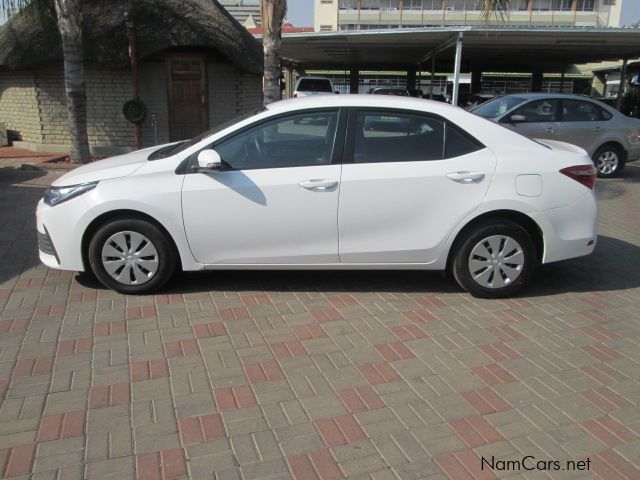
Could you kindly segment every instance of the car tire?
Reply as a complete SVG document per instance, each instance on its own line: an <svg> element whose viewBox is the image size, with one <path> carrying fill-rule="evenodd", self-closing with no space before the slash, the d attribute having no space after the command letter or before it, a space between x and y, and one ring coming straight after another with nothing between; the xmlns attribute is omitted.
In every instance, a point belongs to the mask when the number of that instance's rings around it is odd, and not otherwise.
<svg viewBox="0 0 640 480"><path fill-rule="evenodd" d="M529 233L517 223L507 220L496 220L480 224L467 234L455 253L452 268L454 278L461 287L475 297L482 298L502 298L511 296L528 284L539 262L535 244Z"/></svg>
<svg viewBox="0 0 640 480"><path fill-rule="evenodd" d="M176 270L177 256L172 243L165 232L153 223L143 219L118 219L101 226L92 237L88 249L88 257L91 269L96 277L104 286L124 294L148 294L156 291L168 281Z"/></svg>
<svg viewBox="0 0 640 480"><path fill-rule="evenodd" d="M597 176L600 178L611 178L623 171L625 164L625 153L622 148L614 144L605 144L598 149L593 156L593 160L597 170Z"/></svg>

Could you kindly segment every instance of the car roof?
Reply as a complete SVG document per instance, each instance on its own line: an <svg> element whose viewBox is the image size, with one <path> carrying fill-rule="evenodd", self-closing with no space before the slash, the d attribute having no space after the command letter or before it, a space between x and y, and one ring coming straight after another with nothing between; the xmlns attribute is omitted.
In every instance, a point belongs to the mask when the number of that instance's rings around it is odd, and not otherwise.
<svg viewBox="0 0 640 480"><path fill-rule="evenodd" d="M331 79L327 77L321 76L301 76L298 78L298 82L301 80L305 79L320 80L325 80L330 81Z"/></svg>
<svg viewBox="0 0 640 480"><path fill-rule="evenodd" d="M294 110L328 107L361 107L390 108L427 111L443 114L452 110L463 110L458 107L455 107L448 104L436 101L411 97L385 96L368 95L362 94L341 94L339 95L329 95L313 97L308 97L284 100L267 105L267 109L271 112L284 112Z"/></svg>
<svg viewBox="0 0 640 480"><path fill-rule="evenodd" d="M529 92L525 93L516 93L504 95L501 97L516 97L526 99L553 98L581 99L586 100L595 100L590 97L581 95L558 93L534 92Z"/></svg>

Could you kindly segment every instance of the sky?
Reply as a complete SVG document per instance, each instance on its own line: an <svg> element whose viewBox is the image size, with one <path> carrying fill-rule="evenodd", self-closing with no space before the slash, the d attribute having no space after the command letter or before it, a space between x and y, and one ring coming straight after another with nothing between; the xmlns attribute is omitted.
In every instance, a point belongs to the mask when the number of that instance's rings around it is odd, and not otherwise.
<svg viewBox="0 0 640 480"><path fill-rule="evenodd" d="M313 26L314 22L313 20L314 0L288 0L288 14L286 19L295 26L303 27L304 26Z"/></svg>

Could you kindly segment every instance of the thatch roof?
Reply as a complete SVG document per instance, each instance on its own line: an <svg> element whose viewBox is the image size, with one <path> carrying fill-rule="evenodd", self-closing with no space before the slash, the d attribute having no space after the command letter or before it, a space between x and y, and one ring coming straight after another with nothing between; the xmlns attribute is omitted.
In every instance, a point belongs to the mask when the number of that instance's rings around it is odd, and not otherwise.
<svg viewBox="0 0 640 480"><path fill-rule="evenodd" d="M133 0L138 54L142 58L172 47L197 47L214 48L239 68L250 73L261 74L263 69L261 45L215 0ZM15 68L31 67L43 63L63 60L60 38L54 19L20 13L0 28L0 65ZM124 16L129 4L129 0L84 0L84 27L85 61L96 62L115 67L124 67L129 64L127 31L125 25Z"/></svg>

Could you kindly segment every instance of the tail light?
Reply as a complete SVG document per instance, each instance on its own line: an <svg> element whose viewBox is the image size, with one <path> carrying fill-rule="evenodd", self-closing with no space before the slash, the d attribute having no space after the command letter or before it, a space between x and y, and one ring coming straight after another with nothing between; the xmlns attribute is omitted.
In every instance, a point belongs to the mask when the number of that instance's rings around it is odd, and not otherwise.
<svg viewBox="0 0 640 480"><path fill-rule="evenodd" d="M595 166L591 165L579 165L565 168L560 170L560 174L561 173L575 180L590 189L593 189L595 185L597 174L597 170Z"/></svg>

